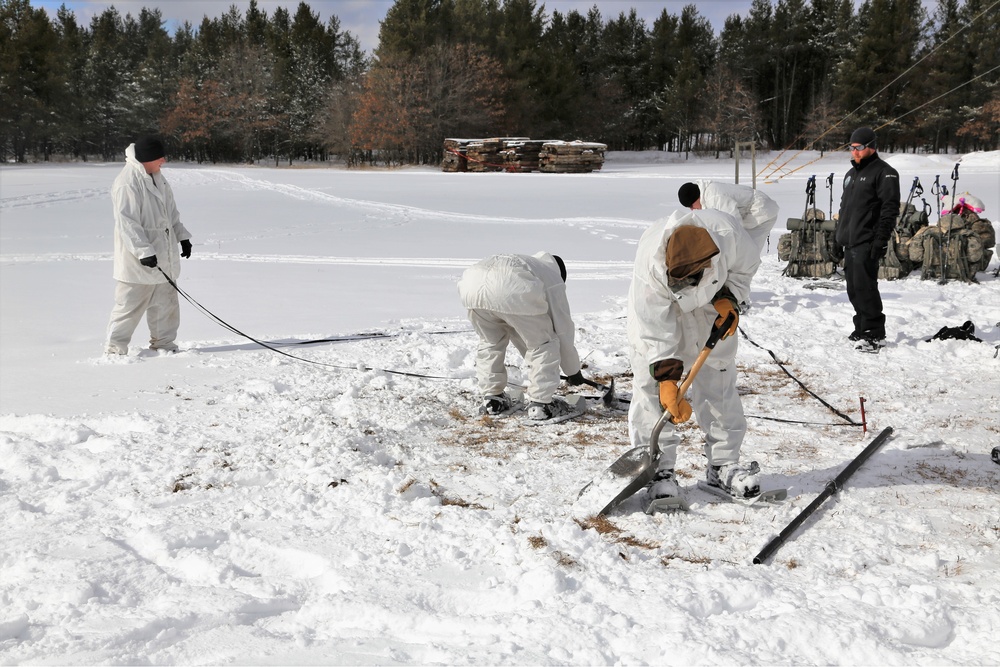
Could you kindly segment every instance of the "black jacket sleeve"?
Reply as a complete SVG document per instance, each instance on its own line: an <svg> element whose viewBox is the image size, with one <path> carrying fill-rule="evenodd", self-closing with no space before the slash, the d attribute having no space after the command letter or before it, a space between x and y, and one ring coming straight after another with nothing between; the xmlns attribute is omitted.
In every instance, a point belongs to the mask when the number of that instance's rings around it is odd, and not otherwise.
<svg viewBox="0 0 1000 667"><path fill-rule="evenodd" d="M899 212L900 200L899 176L897 171L886 164L878 177L876 183L877 197L881 204L875 227L873 244L877 247L885 247L888 243L889 239L893 232Z"/></svg>

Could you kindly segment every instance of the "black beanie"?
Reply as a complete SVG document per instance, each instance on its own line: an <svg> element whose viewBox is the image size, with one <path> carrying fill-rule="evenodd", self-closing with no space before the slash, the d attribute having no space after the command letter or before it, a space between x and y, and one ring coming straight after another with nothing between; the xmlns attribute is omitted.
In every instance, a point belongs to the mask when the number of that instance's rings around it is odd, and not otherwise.
<svg viewBox="0 0 1000 667"><path fill-rule="evenodd" d="M165 156L165 152L163 143L157 136L143 136L135 142L135 156L136 160L142 163L155 161Z"/></svg>
<svg viewBox="0 0 1000 667"><path fill-rule="evenodd" d="M701 196L699 187L695 184L689 182L682 185L679 189L678 196L680 204L685 207L689 207L699 200Z"/></svg>
<svg viewBox="0 0 1000 667"><path fill-rule="evenodd" d="M565 264L561 257L553 254L553 258L557 264L559 269L562 280L566 283L567 274Z"/></svg>
<svg viewBox="0 0 1000 667"><path fill-rule="evenodd" d="M860 144L866 147L872 148L876 148L876 134L870 127L862 127L855 130L850 137L850 144Z"/></svg>

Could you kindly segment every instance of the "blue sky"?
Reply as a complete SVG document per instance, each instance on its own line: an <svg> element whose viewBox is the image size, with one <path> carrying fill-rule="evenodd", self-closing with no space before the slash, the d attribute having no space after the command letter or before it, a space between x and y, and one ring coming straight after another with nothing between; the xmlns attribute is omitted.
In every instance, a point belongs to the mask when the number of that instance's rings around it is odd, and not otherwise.
<svg viewBox="0 0 1000 667"><path fill-rule="evenodd" d="M91 18L113 5L123 14L137 15L143 7L158 7L167 21L169 30L187 20L196 27L205 15L213 17L223 14L233 5L245 11L249 1L217 0L120 0L113 2L93 0L33 0L32 6L43 8L53 17L59 6L64 4L74 13L81 24L89 24ZM702 16L708 19L716 31L721 29L726 18L733 13L744 15L749 11L751 0L711 0L707 2L689 2L654 0L601 0L597 1L557 0L538 1L538 5L543 6L548 16L554 11L565 13L575 9L583 14L596 4L606 20L634 8L649 26L665 7L670 13L679 15L684 5L695 4ZM307 0L307 4L326 22L332 14L340 19L342 29L350 31L361 43L362 48L369 52L377 46L379 23L393 4L392 0ZM278 7L282 6L293 13L300 0L258 0L258 6L269 15Z"/></svg>

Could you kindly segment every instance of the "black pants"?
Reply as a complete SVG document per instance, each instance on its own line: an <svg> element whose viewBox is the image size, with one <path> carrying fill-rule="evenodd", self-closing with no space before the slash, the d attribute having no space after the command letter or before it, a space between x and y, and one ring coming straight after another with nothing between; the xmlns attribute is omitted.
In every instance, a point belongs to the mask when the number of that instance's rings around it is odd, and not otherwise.
<svg viewBox="0 0 1000 667"><path fill-rule="evenodd" d="M885 339L885 318L877 280L879 260L870 258L871 243L866 243L845 249L844 267L847 286L847 293L855 312L853 320L855 332L870 338Z"/></svg>

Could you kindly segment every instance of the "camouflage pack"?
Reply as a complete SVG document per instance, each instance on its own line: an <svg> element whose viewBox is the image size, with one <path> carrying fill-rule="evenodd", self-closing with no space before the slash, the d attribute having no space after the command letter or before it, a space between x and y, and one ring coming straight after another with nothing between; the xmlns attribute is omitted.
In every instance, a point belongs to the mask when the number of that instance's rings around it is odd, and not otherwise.
<svg viewBox="0 0 1000 667"><path fill-rule="evenodd" d="M921 278L955 279L967 282L976 282L975 274L988 266L992 258L996 235L991 223L987 220L977 218L971 221L970 214L945 214L937 226L929 226L919 231L907 244L908 256L912 262L922 267Z"/></svg>
<svg viewBox="0 0 1000 667"><path fill-rule="evenodd" d="M914 269L918 267L919 263L914 263L910 256L908 245L913 236L928 225L928 215L925 209L918 211L914 205L907 202L901 202L900 211L893 234L890 238L886 254L880 261L878 275L879 279L890 280L899 279L907 276Z"/></svg>
<svg viewBox="0 0 1000 667"><path fill-rule="evenodd" d="M838 253L839 248L834 239L836 220L826 220L823 212L815 208L808 208L802 218L789 218L786 224L789 233L779 236L778 249L779 260L789 262L782 274L791 277L827 277L834 273L841 258Z"/></svg>

